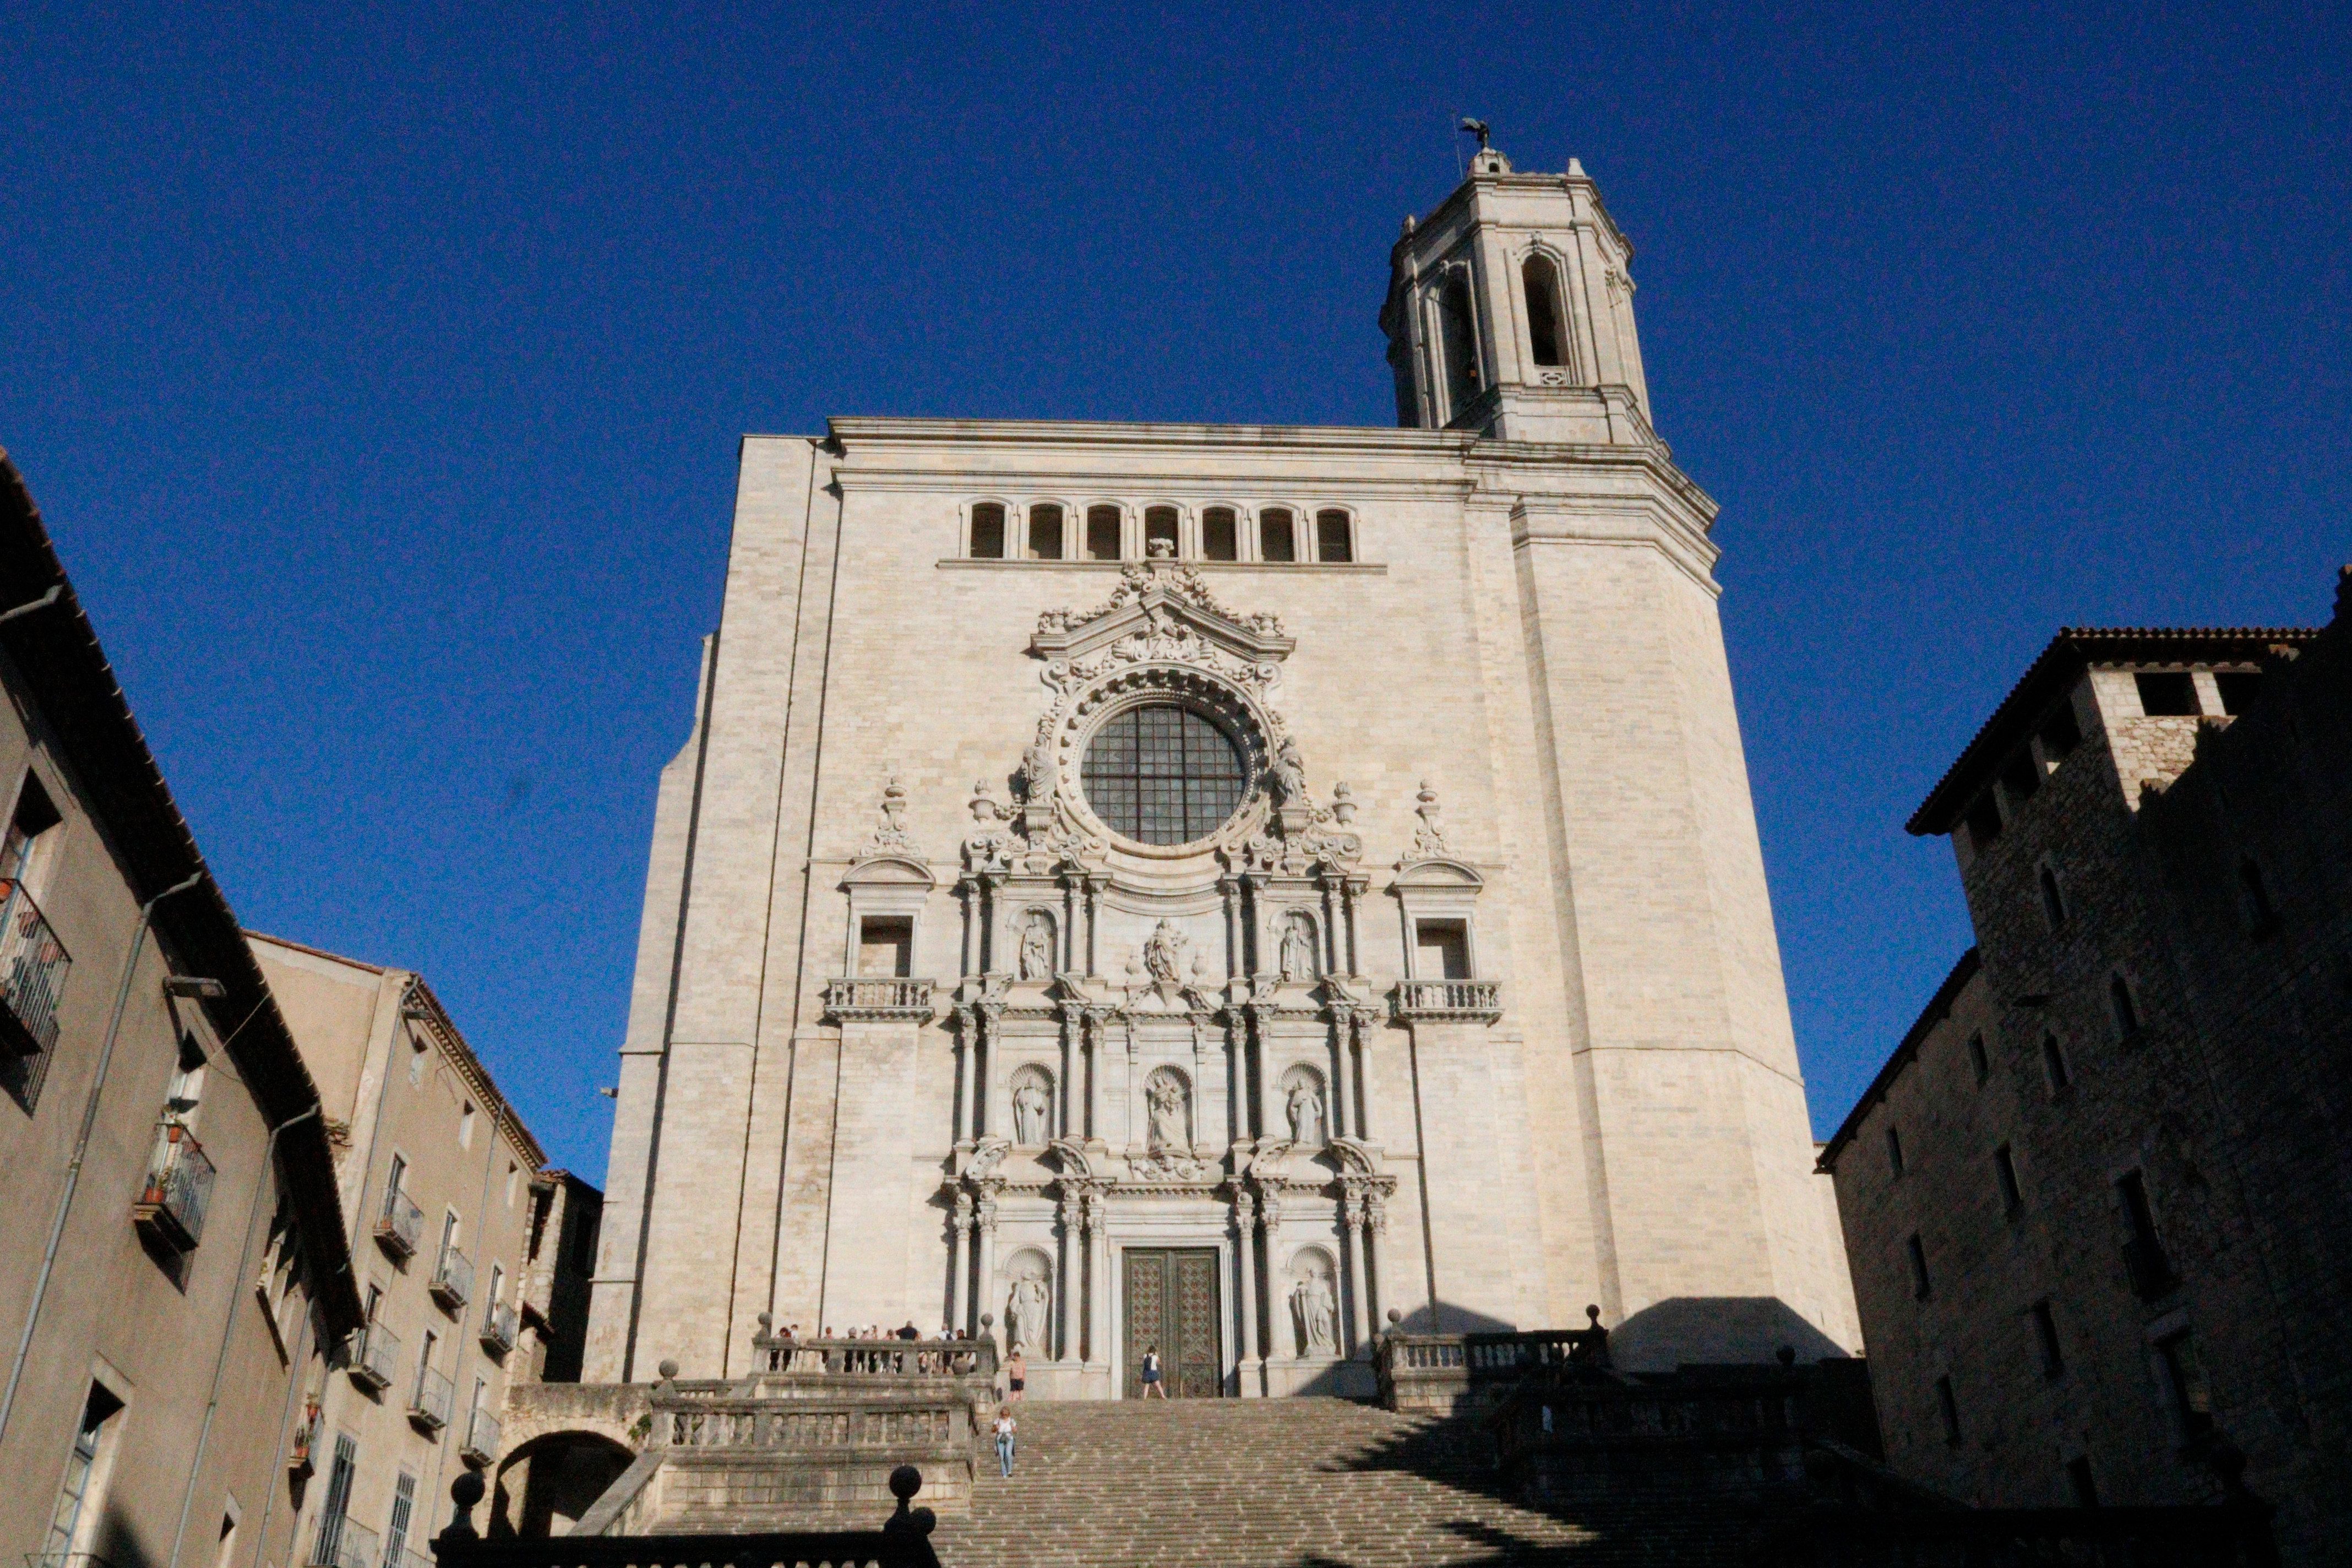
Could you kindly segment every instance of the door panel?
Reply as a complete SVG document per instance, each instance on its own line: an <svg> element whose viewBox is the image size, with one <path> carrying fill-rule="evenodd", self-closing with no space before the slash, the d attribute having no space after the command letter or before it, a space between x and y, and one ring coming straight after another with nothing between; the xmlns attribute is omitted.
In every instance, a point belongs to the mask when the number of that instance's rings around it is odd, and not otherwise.
<svg viewBox="0 0 2352 1568"><path fill-rule="evenodd" d="M1141 1397L1140 1366L1143 1354L1156 1345L1161 1357L1167 1391L1171 1397L1218 1397L1223 1392L1220 1333L1218 1256L1214 1248L1132 1249L1125 1250L1124 1332L1125 1396Z"/></svg>

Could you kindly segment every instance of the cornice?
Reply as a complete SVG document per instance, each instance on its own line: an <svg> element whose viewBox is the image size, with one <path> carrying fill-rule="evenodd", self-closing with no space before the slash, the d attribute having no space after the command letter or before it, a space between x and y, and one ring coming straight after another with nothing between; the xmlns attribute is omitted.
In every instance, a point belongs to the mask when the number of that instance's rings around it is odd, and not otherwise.
<svg viewBox="0 0 2352 1568"><path fill-rule="evenodd" d="M858 444L1058 447L1079 450L1166 448L1170 447L1256 452L1370 452L1411 456L1460 451L1477 437L1462 433L1395 426L1327 426L1192 422L1037 421L883 416L836 416L827 421L830 440L853 460Z"/></svg>

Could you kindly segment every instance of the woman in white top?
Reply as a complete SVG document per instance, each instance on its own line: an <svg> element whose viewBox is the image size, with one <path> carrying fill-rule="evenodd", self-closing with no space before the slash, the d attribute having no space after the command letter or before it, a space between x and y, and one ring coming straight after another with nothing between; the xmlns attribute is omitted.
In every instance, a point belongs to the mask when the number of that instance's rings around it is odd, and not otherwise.
<svg viewBox="0 0 2352 1568"><path fill-rule="evenodd" d="M1002 1477L1008 1479L1012 1474L1015 1445L1015 1423L1008 1405L1001 1405L999 1414L992 1425L992 1431L996 1451L1000 1461Z"/></svg>

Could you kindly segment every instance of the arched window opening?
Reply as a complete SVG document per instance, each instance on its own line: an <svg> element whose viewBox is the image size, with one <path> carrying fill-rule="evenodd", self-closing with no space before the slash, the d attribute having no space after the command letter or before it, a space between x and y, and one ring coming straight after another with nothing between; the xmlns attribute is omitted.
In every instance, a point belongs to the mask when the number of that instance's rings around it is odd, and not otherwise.
<svg viewBox="0 0 2352 1568"><path fill-rule="evenodd" d="M1063 509L1053 503L1039 503L1031 507L1029 514L1029 532L1027 558L1033 560L1057 560L1063 557Z"/></svg>
<svg viewBox="0 0 2352 1568"><path fill-rule="evenodd" d="M2048 924L2054 931L2063 926L2067 918L2067 909L2058 883L2052 869L2045 865L2039 871L2039 885L2042 902Z"/></svg>
<svg viewBox="0 0 2352 1568"><path fill-rule="evenodd" d="M1179 554L1180 542L1178 511L1173 506L1153 506L1145 510L1145 552L1147 557L1160 554L1171 558Z"/></svg>
<svg viewBox="0 0 2352 1568"><path fill-rule="evenodd" d="M2128 984L2120 973L2111 976L2109 989L2111 1007L2120 1040L2128 1043L2139 1035L2140 1025Z"/></svg>
<svg viewBox="0 0 2352 1568"><path fill-rule="evenodd" d="M970 556L975 559L1003 559L1005 552L1005 509L998 503L981 503L972 508L971 524Z"/></svg>
<svg viewBox="0 0 2352 1568"><path fill-rule="evenodd" d="M1268 562L1288 563L1297 560L1294 515L1288 509L1270 508L1260 514L1260 559Z"/></svg>
<svg viewBox="0 0 2352 1568"><path fill-rule="evenodd" d="M1232 508L1213 507L1206 510L1202 517L1202 553L1206 559L1213 561L1238 561L1238 530L1235 513Z"/></svg>
<svg viewBox="0 0 2352 1568"><path fill-rule="evenodd" d="M1457 268L1448 273L1439 290L1440 346L1445 378L1445 402L1448 422L1459 417L1481 388L1477 346L1473 325L1470 295L1465 272Z"/></svg>
<svg viewBox="0 0 2352 1568"><path fill-rule="evenodd" d="M1565 316L1561 304L1557 268L1548 258L1533 254L1526 259L1522 269L1534 363L1540 367L1559 367L1565 363Z"/></svg>
<svg viewBox="0 0 2352 1568"><path fill-rule="evenodd" d="M1088 560L1115 561L1122 558L1120 510L1115 505L1101 504L1088 508L1086 518L1086 551Z"/></svg>
<svg viewBox="0 0 2352 1568"><path fill-rule="evenodd" d="M1330 563L1346 563L1353 561L1352 542L1349 516L1344 510L1330 509L1317 512L1317 556L1319 561Z"/></svg>

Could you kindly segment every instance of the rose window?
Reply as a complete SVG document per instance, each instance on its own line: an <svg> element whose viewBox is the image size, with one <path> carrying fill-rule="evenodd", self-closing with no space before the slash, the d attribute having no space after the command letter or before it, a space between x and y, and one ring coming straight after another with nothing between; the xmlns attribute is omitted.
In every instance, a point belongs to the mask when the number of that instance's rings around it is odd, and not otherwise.
<svg viewBox="0 0 2352 1568"><path fill-rule="evenodd" d="M1081 768L1087 802L1107 827L1131 840L1152 846L1179 846L1206 837L1223 825L1239 806L1247 778L1241 752L1227 731L1207 716L1187 706L1157 702L1126 710L1104 722L1088 743Z"/></svg>

